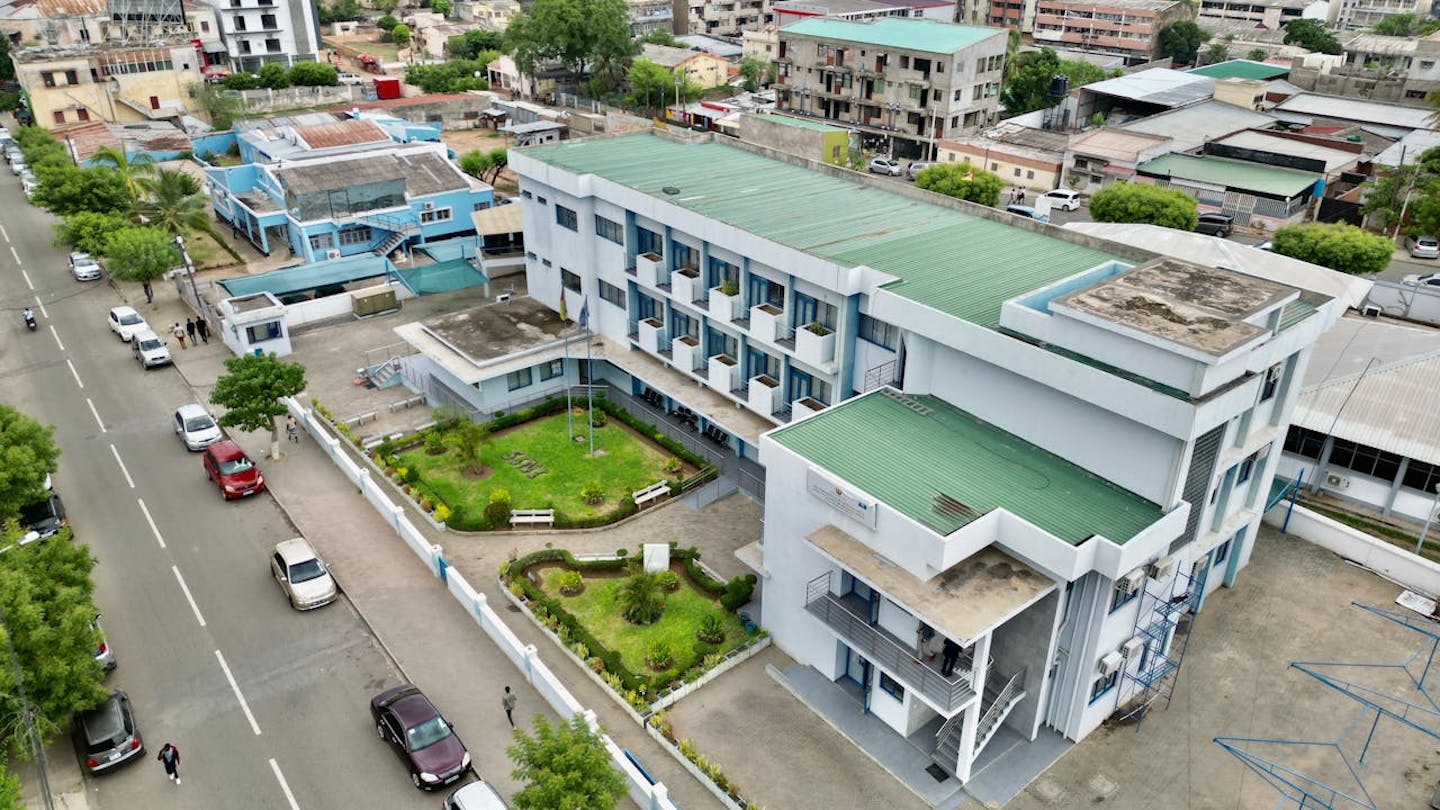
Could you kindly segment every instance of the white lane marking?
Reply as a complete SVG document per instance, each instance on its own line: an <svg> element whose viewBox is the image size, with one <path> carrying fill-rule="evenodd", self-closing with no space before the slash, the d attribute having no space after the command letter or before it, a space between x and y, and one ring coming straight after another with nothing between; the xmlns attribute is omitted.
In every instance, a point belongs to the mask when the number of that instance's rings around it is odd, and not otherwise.
<svg viewBox="0 0 1440 810"><path fill-rule="evenodd" d="M10 251L17 265L21 264L21 261L16 250L13 245L10 247Z"/></svg>
<svg viewBox="0 0 1440 810"><path fill-rule="evenodd" d="M262 732L247 703L220 650L216 649L215 654L234 693L255 735L259 736Z"/></svg>
<svg viewBox="0 0 1440 810"><path fill-rule="evenodd" d="M86 401L102 433L108 432L96 409L92 400L87 397Z"/></svg>
<svg viewBox="0 0 1440 810"><path fill-rule="evenodd" d="M276 778L286 798L291 810L299 810L299 806L279 766L274 758L270 758L269 763Z"/></svg>
<svg viewBox="0 0 1440 810"><path fill-rule="evenodd" d="M35 288L27 272L23 268L21 272L29 290L33 291ZM18 263L18 256L17 261ZM13 247L12 250L13 253Z"/></svg>
<svg viewBox="0 0 1440 810"><path fill-rule="evenodd" d="M84 388L84 384L79 375L71 360L67 358L66 362L79 387L83 390Z"/></svg>
<svg viewBox="0 0 1440 810"><path fill-rule="evenodd" d="M48 312L39 296L37 294L36 298L36 302L42 316L48 319ZM52 330L53 332L53 325ZM58 335L57 338L58 341Z"/></svg>
<svg viewBox="0 0 1440 810"><path fill-rule="evenodd" d="M167 548L165 542L143 500L137 498L137 502L141 510L159 545L163 549Z"/></svg>
<svg viewBox="0 0 1440 810"><path fill-rule="evenodd" d="M172 565L172 571L188 602L200 626L202 627L206 626L206 622L197 605L177 566Z"/></svg>
<svg viewBox="0 0 1440 810"><path fill-rule="evenodd" d="M8 233L3 226L0 226L0 236L3 236L5 242L8 243L10 242L10 237L9 239Z"/></svg>
<svg viewBox="0 0 1440 810"><path fill-rule="evenodd" d="M58 332L52 323L49 328L60 350L64 353L65 348L63 343L59 337Z"/></svg>
<svg viewBox="0 0 1440 810"><path fill-rule="evenodd" d="M124 476L131 489L135 488L135 484L113 442L110 446L112 453Z"/></svg>

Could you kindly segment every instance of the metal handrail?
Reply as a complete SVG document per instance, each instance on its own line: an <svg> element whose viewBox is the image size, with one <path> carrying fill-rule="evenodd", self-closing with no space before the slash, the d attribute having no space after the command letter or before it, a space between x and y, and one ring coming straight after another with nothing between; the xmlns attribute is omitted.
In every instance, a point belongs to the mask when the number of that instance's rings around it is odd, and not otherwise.
<svg viewBox="0 0 1440 810"><path fill-rule="evenodd" d="M1023 683L1027 668L1023 667L1012 676L1003 689L999 692L989 708L982 715L977 727L976 740L976 751L984 743L990 731L999 720L1000 714L1009 703L1016 697L1020 687Z"/></svg>

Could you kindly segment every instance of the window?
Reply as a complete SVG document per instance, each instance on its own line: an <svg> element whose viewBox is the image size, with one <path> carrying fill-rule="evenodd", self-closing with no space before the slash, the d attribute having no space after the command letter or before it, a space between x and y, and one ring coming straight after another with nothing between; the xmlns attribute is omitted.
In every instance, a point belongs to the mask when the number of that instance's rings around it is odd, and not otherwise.
<svg viewBox="0 0 1440 810"><path fill-rule="evenodd" d="M889 695L898 701L903 701L904 697L904 688L899 683L883 672L879 672L878 686L880 690Z"/></svg>
<svg viewBox="0 0 1440 810"><path fill-rule="evenodd" d="M1416 460L1412 458L1408 465L1402 482L1404 486L1430 494L1435 492L1435 486L1440 483L1440 467Z"/></svg>
<svg viewBox="0 0 1440 810"><path fill-rule="evenodd" d="M210 25L208 21L202 20L200 23L202 33L210 33Z"/></svg>
<svg viewBox="0 0 1440 810"><path fill-rule="evenodd" d="M1218 566L1226 562L1232 544L1232 540L1227 540L1217 547L1212 559L1212 566Z"/></svg>
<svg viewBox="0 0 1440 810"><path fill-rule="evenodd" d="M533 195L529 190L524 190L520 193L523 199L532 199Z"/></svg>
<svg viewBox="0 0 1440 810"><path fill-rule="evenodd" d="M910 57L903 54L900 58L900 69L910 69Z"/></svg>
<svg viewBox="0 0 1440 810"><path fill-rule="evenodd" d="M738 358L738 339L714 328L710 328L707 333L706 353L707 357L723 354L732 358Z"/></svg>
<svg viewBox="0 0 1440 810"><path fill-rule="evenodd" d="M1391 481L1397 476L1401 456L1371 447L1340 439L1335 439L1333 444L1329 461L1333 465L1347 468L1355 472Z"/></svg>
<svg viewBox="0 0 1440 810"><path fill-rule="evenodd" d="M1291 425L1287 434L1283 450L1308 458L1318 460L1322 452L1325 440L1325 434L1321 432ZM1414 465L1412 461L1412 470Z"/></svg>
<svg viewBox="0 0 1440 810"><path fill-rule="evenodd" d="M266 341L278 339L281 335L280 321L272 321L247 327L246 331L247 341L251 345Z"/></svg>
<svg viewBox="0 0 1440 810"><path fill-rule="evenodd" d="M1282 366L1277 364L1272 366L1267 370L1261 392L1260 399L1261 402L1267 401L1275 396L1281 375Z"/></svg>
<svg viewBox="0 0 1440 810"><path fill-rule="evenodd" d="M1112 595L1112 599L1109 612L1113 613L1123 606L1137 598L1139 594L1140 588L1129 588L1126 582L1120 581L1115 584Z"/></svg>
<svg viewBox="0 0 1440 810"><path fill-rule="evenodd" d="M640 254L650 253L663 257L663 240L659 234L642 227L637 227L636 251Z"/></svg>
<svg viewBox="0 0 1440 810"><path fill-rule="evenodd" d="M326 234L311 235L308 240L311 250L316 251L326 250L333 247L333 234L325 233Z"/></svg>
<svg viewBox="0 0 1440 810"><path fill-rule="evenodd" d="M800 328L812 323L817 323L829 329L834 329L835 323L836 308L831 304L820 302L815 298L797 292L794 298L794 308L791 326Z"/></svg>
<svg viewBox="0 0 1440 810"><path fill-rule="evenodd" d="M749 289L750 297L748 302L749 306L755 306L763 304L769 304L774 307L783 309L785 293L785 287L780 284L752 274L750 278Z"/></svg>
<svg viewBox="0 0 1440 810"><path fill-rule="evenodd" d="M42 78L42 82L45 87L56 87L55 76L54 72L45 72L41 74Z"/></svg>
<svg viewBox="0 0 1440 810"><path fill-rule="evenodd" d="M598 236L614 243L623 245L623 240L624 232L621 224L605 218L599 215L595 215L595 231Z"/></svg>
<svg viewBox="0 0 1440 810"><path fill-rule="evenodd" d="M859 318L858 336L867 341L894 351L898 349L899 337L899 331L897 327L863 314Z"/></svg>
<svg viewBox="0 0 1440 810"><path fill-rule="evenodd" d="M84 108L80 108L76 110L78 120L82 122L88 122L90 119L88 110Z"/></svg>
<svg viewBox="0 0 1440 810"><path fill-rule="evenodd" d="M562 376L564 372L563 360L559 359L555 359L546 363L541 366L541 377L542 381L556 378Z"/></svg>
<svg viewBox="0 0 1440 810"><path fill-rule="evenodd" d="M1115 687L1120 673L1116 671L1107 676L1102 677L1095 681L1090 694L1089 703L1093 704L1099 699Z"/></svg>
<svg viewBox="0 0 1440 810"><path fill-rule="evenodd" d="M66 120L64 110L56 110L51 113L56 124L64 124Z"/></svg>
<svg viewBox="0 0 1440 810"><path fill-rule="evenodd" d="M1236 485L1238 486L1249 481L1253 473L1256 458L1254 454L1242 460L1238 468L1238 473L1236 477Z"/></svg>
<svg viewBox="0 0 1440 810"><path fill-rule="evenodd" d="M555 220L557 224L567 229L574 231L578 231L578 219L575 211L564 206L557 204L555 207Z"/></svg>
<svg viewBox="0 0 1440 810"><path fill-rule="evenodd" d="M670 337L674 338L684 335L699 339L699 319L685 314L678 309L674 309L671 313L671 326Z"/></svg>
<svg viewBox="0 0 1440 810"><path fill-rule="evenodd" d="M241 54L249 55L252 51L251 44L248 39L244 40L241 40L239 44Z"/></svg>
<svg viewBox="0 0 1440 810"><path fill-rule="evenodd" d="M582 285L581 278L576 274L562 267L561 269L562 283L565 289L573 291L578 293L582 291Z"/></svg>
<svg viewBox="0 0 1440 810"><path fill-rule="evenodd" d="M361 227L349 228L342 229L339 233L339 242L341 246L369 243L373 238L372 229L366 225Z"/></svg>
<svg viewBox="0 0 1440 810"><path fill-rule="evenodd" d="M1033 180L1035 177L1035 172L1032 170L1027 170L1026 175L1026 179Z"/></svg>
<svg viewBox="0 0 1440 810"><path fill-rule="evenodd" d="M739 275L739 266L713 256L709 260L709 277L706 285L711 288L724 286L727 282L738 285Z"/></svg>
<svg viewBox="0 0 1440 810"><path fill-rule="evenodd" d="M1018 167L1013 168L1013 176L1019 178L1021 175L1022 170Z"/></svg>
<svg viewBox="0 0 1440 810"><path fill-rule="evenodd" d="M261 14L261 27L268 30L277 28L277 17L273 14Z"/></svg>
<svg viewBox="0 0 1440 810"><path fill-rule="evenodd" d="M536 196L535 199L540 205L547 205L548 203L547 199L542 196Z"/></svg>
<svg viewBox="0 0 1440 810"><path fill-rule="evenodd" d="M609 303L622 309L627 308L626 295L625 290L603 280L598 281L600 295L601 299Z"/></svg>
<svg viewBox="0 0 1440 810"><path fill-rule="evenodd" d="M510 392L532 385L532 369L526 368L507 374L507 388Z"/></svg>
<svg viewBox="0 0 1440 810"><path fill-rule="evenodd" d="M781 364L779 359L765 352L758 350L752 347L747 348L747 361L744 373L746 379L761 375L766 375L778 381L781 380Z"/></svg>
<svg viewBox="0 0 1440 810"><path fill-rule="evenodd" d="M442 208L433 210L421 211L419 219L422 224L431 224L437 222L443 222L451 220L452 216L452 208Z"/></svg>

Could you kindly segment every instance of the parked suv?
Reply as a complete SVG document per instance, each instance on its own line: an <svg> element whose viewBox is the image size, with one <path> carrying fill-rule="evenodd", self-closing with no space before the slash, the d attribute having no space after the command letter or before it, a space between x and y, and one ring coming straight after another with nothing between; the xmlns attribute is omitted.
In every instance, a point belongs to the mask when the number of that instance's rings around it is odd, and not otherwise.
<svg viewBox="0 0 1440 810"><path fill-rule="evenodd" d="M1228 237L1233 231L1233 216L1217 213L1200 214L1195 229L1196 233L1222 237Z"/></svg>
<svg viewBox="0 0 1440 810"><path fill-rule="evenodd" d="M47 538L56 534L62 526L67 525L66 513L59 495L50 494L46 499L22 508L19 521L25 529L37 533L39 538Z"/></svg>
<svg viewBox="0 0 1440 810"><path fill-rule="evenodd" d="M1060 188L1045 193L1041 198L1050 201L1051 208L1067 211L1074 211L1079 209L1081 205L1080 192L1072 190Z"/></svg>
<svg viewBox="0 0 1440 810"><path fill-rule="evenodd" d="M128 697L122 690L115 690L104 702L95 708L78 714L74 720L74 738L77 751L87 770L92 773L101 773L139 758L146 751Z"/></svg>
<svg viewBox="0 0 1440 810"><path fill-rule="evenodd" d="M926 161L917 161L910 163L906 170L906 175L911 181L915 180L917 175L922 171L938 164L934 162Z"/></svg>

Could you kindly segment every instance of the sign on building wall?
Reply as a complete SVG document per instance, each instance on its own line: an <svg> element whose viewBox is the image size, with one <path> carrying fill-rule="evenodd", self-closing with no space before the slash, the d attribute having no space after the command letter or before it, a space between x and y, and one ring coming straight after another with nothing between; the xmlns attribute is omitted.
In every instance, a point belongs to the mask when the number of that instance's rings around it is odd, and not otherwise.
<svg viewBox="0 0 1440 810"><path fill-rule="evenodd" d="M830 480L813 468L808 468L807 473L807 489L812 495L843 515L862 524L871 529L875 529L877 524L877 505L873 500Z"/></svg>

